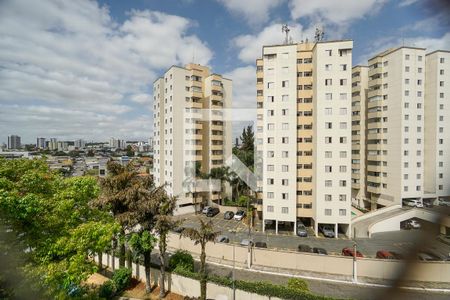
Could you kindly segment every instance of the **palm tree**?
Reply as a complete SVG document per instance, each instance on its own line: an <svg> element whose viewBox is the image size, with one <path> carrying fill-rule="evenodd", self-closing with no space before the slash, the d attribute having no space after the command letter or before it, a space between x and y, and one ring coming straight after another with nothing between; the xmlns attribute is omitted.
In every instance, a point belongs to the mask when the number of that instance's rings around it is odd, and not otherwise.
<svg viewBox="0 0 450 300"><path fill-rule="evenodd" d="M209 175L208 173L208 178L220 180L221 184L220 195L220 204L223 205L223 193L225 189L225 183L227 182L231 182L230 172L229 167L223 166L221 167L213 168L211 169Z"/></svg>
<svg viewBox="0 0 450 300"><path fill-rule="evenodd" d="M159 282L160 289L159 298L163 299L166 293L165 288L165 278L166 260L167 240L167 236L170 230L176 227L180 223L173 219L173 213L176 207L176 197L170 197L166 195L166 197L161 197L161 198L158 204L158 214L156 217L156 223L154 228L155 232L159 235L158 246L159 250L160 268L160 284Z"/></svg>
<svg viewBox="0 0 450 300"><path fill-rule="evenodd" d="M100 182L101 192L100 197L93 202L93 206L109 211L119 223L121 227L118 238L119 254L119 267L125 267L125 233L127 228L127 223L122 220L121 215L122 215L128 212L129 208L126 195L128 190L134 183L137 175L131 168L131 166L124 166L112 161L107 162L108 176L105 178L100 178L99 184Z"/></svg>
<svg viewBox="0 0 450 300"><path fill-rule="evenodd" d="M200 244L201 248L200 261L200 277L201 275L200 284L200 294L201 292L200 300L206 300L207 279L206 268L206 244L209 242L215 242L215 240L220 233L220 232L214 230L213 225L211 221L206 222L199 218L199 223L200 227L198 229L194 228L185 228L181 233L180 237L187 237L194 241L194 245Z"/></svg>

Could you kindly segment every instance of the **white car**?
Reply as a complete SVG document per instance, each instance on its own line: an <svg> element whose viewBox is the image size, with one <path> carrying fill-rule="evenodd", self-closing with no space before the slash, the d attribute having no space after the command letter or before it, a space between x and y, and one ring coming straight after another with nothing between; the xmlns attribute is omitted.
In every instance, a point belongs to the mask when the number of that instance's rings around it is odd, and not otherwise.
<svg viewBox="0 0 450 300"><path fill-rule="evenodd" d="M423 204L422 201L418 200L411 199L413 200L408 200L403 203L407 206L413 207L422 208L423 208Z"/></svg>
<svg viewBox="0 0 450 300"><path fill-rule="evenodd" d="M239 210L239 212L238 210L234 216L234 219L238 221L240 221L244 218L246 214L245 211L241 210Z"/></svg>
<svg viewBox="0 0 450 300"><path fill-rule="evenodd" d="M209 210L211 207L209 206L205 206L202 211L203 214L206 214Z"/></svg>
<svg viewBox="0 0 450 300"><path fill-rule="evenodd" d="M414 220L410 220L409 223L410 226L415 229L419 229L421 228L421 224L418 221Z"/></svg>
<svg viewBox="0 0 450 300"><path fill-rule="evenodd" d="M439 199L438 201L438 205L443 206L450 206L450 201L443 199Z"/></svg>

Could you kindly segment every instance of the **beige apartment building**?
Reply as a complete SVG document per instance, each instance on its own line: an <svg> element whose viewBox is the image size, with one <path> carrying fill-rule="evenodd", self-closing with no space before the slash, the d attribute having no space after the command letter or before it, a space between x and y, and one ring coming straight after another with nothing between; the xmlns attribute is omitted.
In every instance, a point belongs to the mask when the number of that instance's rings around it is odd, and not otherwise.
<svg viewBox="0 0 450 300"><path fill-rule="evenodd" d="M378 208L402 203L408 200L435 200L440 197L450 196L449 184L449 148L448 135L445 131L449 124L449 117L444 108L444 103L450 93L445 83L445 71L449 69L448 52L439 51L426 55L426 49L413 47L401 47L387 50L375 56L368 61L368 67L353 67L353 76L352 149L352 200L356 205L373 210ZM363 93L367 86L367 94Z"/></svg>
<svg viewBox="0 0 450 300"><path fill-rule="evenodd" d="M152 172L156 185L166 185L167 194L178 197L176 214L189 213L199 209L205 204L219 201L220 195L220 185L214 186L196 183L193 177L196 169L204 173L209 173L212 168L223 166L225 161L231 154L231 144L232 134L231 123L223 120L223 109L231 108L232 98L232 81L217 74L211 73L208 67L196 64L189 64L184 67L173 66L166 71L164 75L153 83L154 135L154 166Z"/></svg>
<svg viewBox="0 0 450 300"><path fill-rule="evenodd" d="M258 199L260 204L258 208L264 221L263 229L286 230L294 231L297 223L301 222L314 228L316 236L320 227L327 225L336 232L349 233L351 216L351 91L352 41L333 41L264 46L261 59L257 59L257 118L256 141L257 153L262 159L262 180L258 181Z"/></svg>

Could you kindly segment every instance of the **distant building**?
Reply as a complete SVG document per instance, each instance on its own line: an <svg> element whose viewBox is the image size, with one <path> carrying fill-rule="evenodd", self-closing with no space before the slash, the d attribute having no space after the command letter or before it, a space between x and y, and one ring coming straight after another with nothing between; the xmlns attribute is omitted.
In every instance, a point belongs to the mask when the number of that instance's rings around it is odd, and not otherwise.
<svg viewBox="0 0 450 300"><path fill-rule="evenodd" d="M57 145L57 139L55 138L51 138L49 142L48 147L51 151L57 150L58 146Z"/></svg>
<svg viewBox="0 0 450 300"><path fill-rule="evenodd" d="M125 149L127 147L127 143L123 140L120 139L110 138L109 145L112 148L121 149Z"/></svg>
<svg viewBox="0 0 450 300"><path fill-rule="evenodd" d="M84 140L82 139L77 139L79 140L75 140L74 144L75 148L79 149L83 149L85 148L85 144L86 144Z"/></svg>
<svg viewBox="0 0 450 300"><path fill-rule="evenodd" d="M38 137L36 141L36 148L41 149L45 149L46 147L46 139L44 138L40 138Z"/></svg>
<svg viewBox="0 0 450 300"><path fill-rule="evenodd" d="M8 136L8 149L20 149L21 147L21 137L16 135L10 135L12 136Z"/></svg>

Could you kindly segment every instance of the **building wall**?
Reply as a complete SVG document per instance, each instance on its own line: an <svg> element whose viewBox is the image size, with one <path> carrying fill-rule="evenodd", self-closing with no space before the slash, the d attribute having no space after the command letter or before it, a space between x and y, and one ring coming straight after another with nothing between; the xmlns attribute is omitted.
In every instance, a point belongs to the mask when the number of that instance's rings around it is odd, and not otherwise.
<svg viewBox="0 0 450 300"><path fill-rule="evenodd" d="M424 185L424 197L450 197L450 141L449 137L450 123L450 100L450 82L449 78L450 70L450 51L438 51L428 54L426 58L425 106L425 163L424 176L425 180Z"/></svg>

